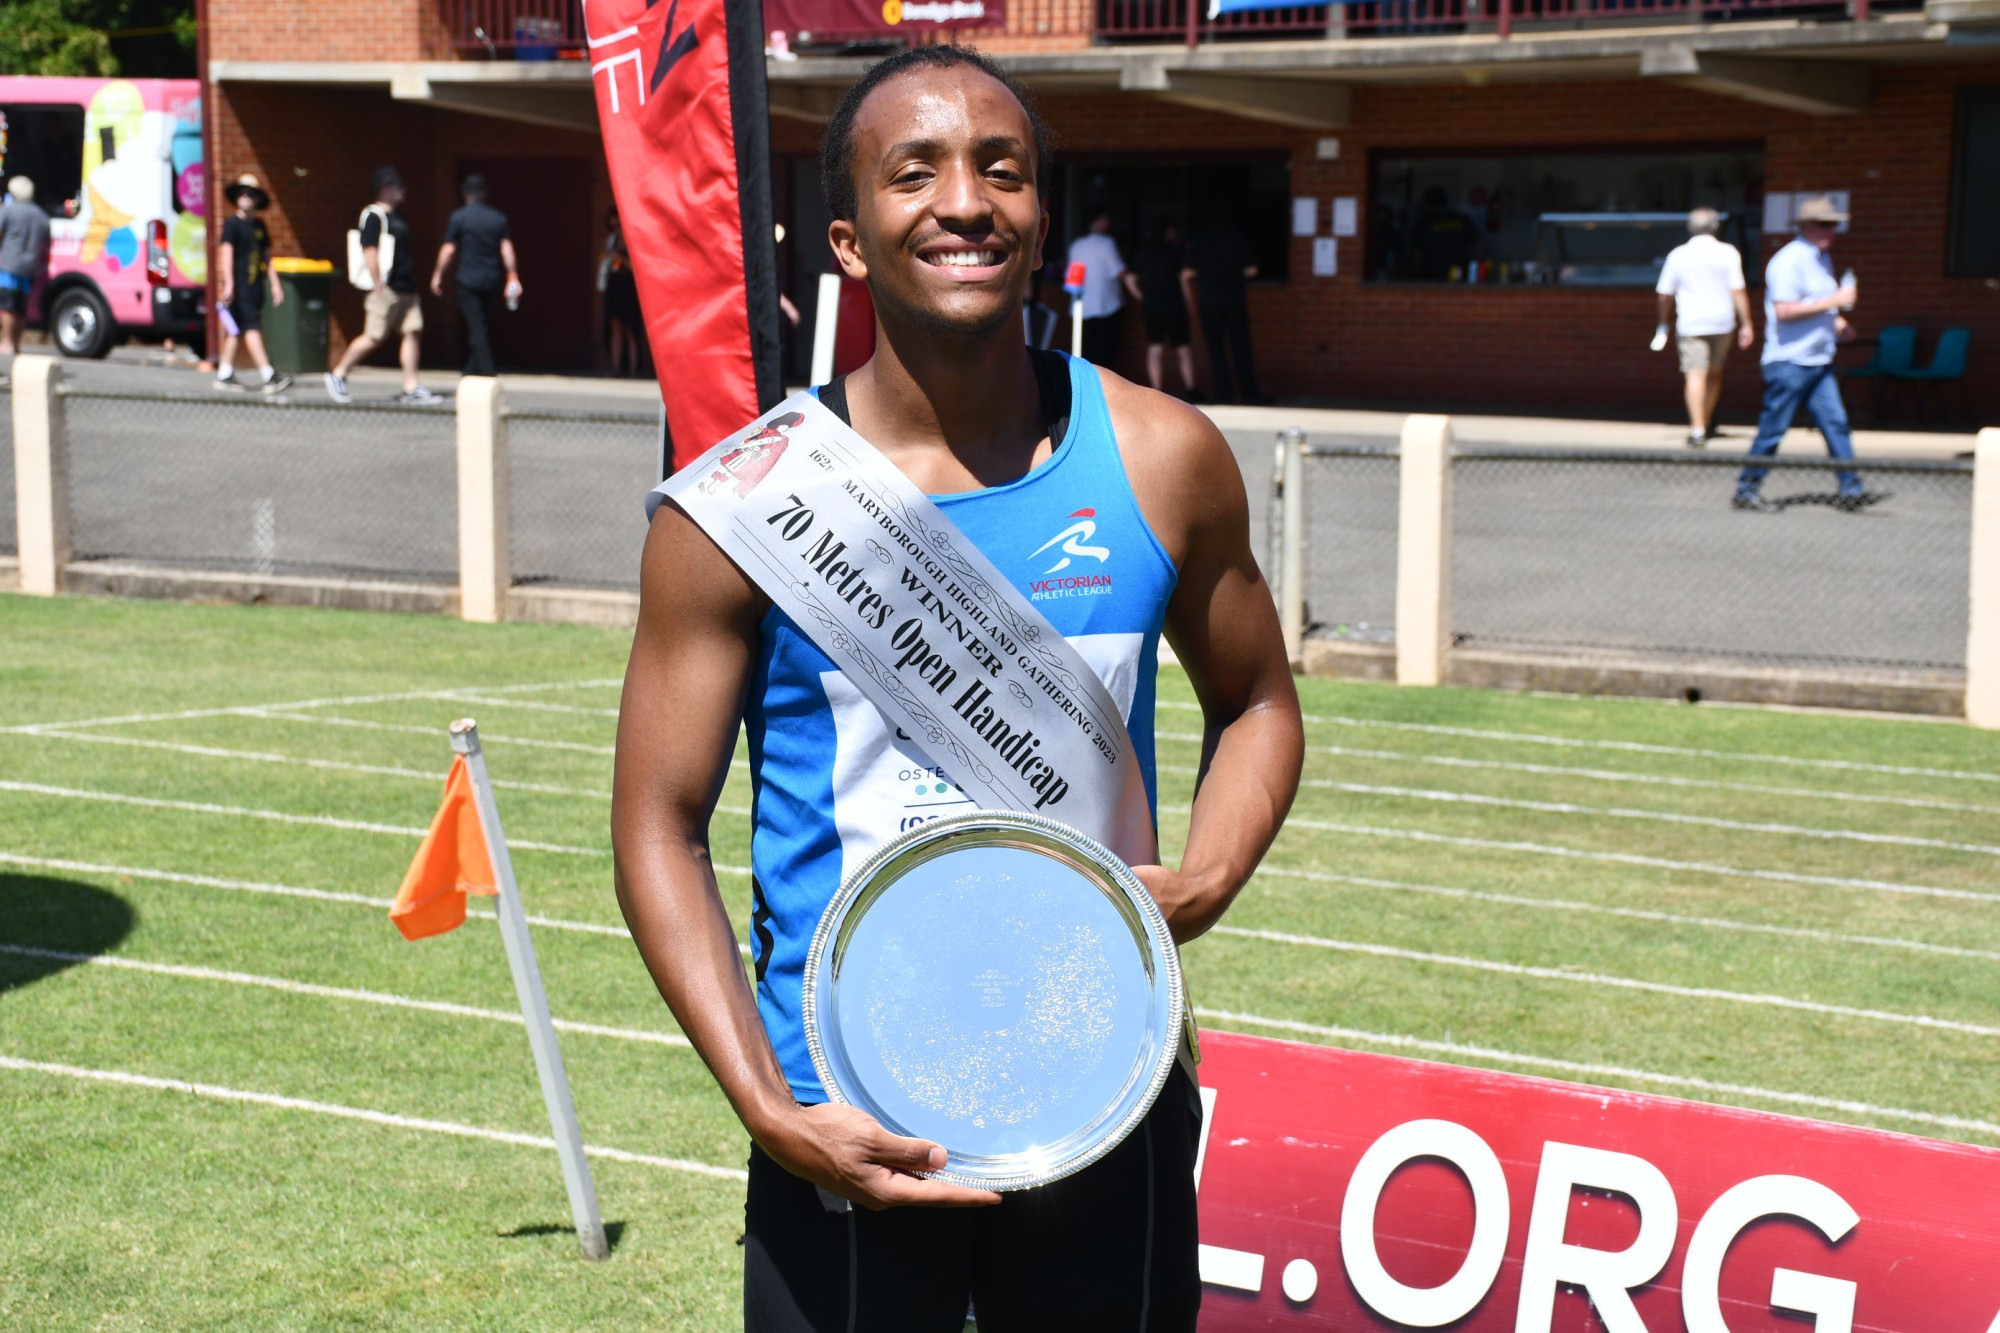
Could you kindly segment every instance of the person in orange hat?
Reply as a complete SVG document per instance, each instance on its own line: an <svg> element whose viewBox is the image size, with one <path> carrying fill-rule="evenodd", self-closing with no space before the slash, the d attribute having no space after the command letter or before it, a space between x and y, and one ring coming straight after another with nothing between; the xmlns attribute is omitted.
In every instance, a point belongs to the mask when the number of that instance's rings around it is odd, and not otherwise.
<svg viewBox="0 0 2000 1333"><path fill-rule="evenodd" d="M260 375L262 392L273 395L291 386L291 377L277 373L268 359L261 331L265 282L269 284L271 305L283 304L283 288L269 266L270 238L267 226L256 214L269 206L270 199L254 174L240 176L223 191L236 210L223 224L217 255L218 290L217 299L224 336L217 364L216 387L226 390L238 387L234 363L239 341L248 352Z"/></svg>

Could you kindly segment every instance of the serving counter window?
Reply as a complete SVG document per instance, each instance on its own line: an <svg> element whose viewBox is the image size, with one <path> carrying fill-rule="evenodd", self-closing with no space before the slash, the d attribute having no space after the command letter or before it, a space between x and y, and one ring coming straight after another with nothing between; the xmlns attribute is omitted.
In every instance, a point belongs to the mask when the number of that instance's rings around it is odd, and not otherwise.
<svg viewBox="0 0 2000 1333"><path fill-rule="evenodd" d="M1650 287L1669 251L1686 240L1685 214L1697 205L1715 208L1725 215L1722 236L1753 261L1759 256L1764 166L1760 146L1671 150L1490 153L1375 154L1372 160L1367 276L1382 282Z"/></svg>

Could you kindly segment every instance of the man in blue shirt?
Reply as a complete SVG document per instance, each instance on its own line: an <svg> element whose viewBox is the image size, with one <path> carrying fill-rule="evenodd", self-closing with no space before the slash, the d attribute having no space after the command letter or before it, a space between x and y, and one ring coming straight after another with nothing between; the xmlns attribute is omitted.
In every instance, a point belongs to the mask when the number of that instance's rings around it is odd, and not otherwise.
<svg viewBox="0 0 2000 1333"><path fill-rule="evenodd" d="M1795 214L1799 235L1774 255L1766 268L1765 307L1766 339L1761 361L1766 387L1757 437L1749 453L1752 459L1775 454L1802 403L1822 434L1832 457L1844 460L1854 457L1849 426L1832 365L1837 343L1853 335L1841 312L1854 307L1856 290L1836 280L1829 253L1837 228L1849 219L1824 197L1802 201ZM1735 508L1764 513L1777 513L1783 506L1762 496L1759 488L1767 470L1753 465L1742 470L1732 504ZM1853 513L1885 497L1865 489L1857 472L1842 469L1834 506Z"/></svg>

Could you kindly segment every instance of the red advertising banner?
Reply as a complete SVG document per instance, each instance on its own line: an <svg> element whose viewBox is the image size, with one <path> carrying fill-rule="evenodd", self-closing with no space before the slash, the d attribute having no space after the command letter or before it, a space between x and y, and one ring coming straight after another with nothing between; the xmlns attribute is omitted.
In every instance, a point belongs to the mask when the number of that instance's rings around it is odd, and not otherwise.
<svg viewBox="0 0 2000 1333"><path fill-rule="evenodd" d="M1274 1329L1369 1330L1443 1327L1475 1333L1602 1329L1620 1333L1993 1333L2000 1328L2000 1151L1680 1100L1266 1039L1203 1032L1200 1078L1208 1111L1198 1167L1205 1333Z"/></svg>
<svg viewBox="0 0 2000 1333"><path fill-rule="evenodd" d="M762 29L758 0L588 0L584 7L587 48L614 193L633 268L678 467L783 398L779 364L778 308Z"/></svg>
<svg viewBox="0 0 2000 1333"><path fill-rule="evenodd" d="M806 34L851 35L867 34L906 35L927 30L992 28L1005 26L1005 0L764 0L765 23L773 30Z"/></svg>

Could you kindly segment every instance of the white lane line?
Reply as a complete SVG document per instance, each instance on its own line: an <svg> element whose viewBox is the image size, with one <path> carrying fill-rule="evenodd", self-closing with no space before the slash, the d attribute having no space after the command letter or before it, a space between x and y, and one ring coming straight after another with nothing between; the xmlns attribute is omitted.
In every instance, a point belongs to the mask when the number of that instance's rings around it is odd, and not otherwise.
<svg viewBox="0 0 2000 1333"><path fill-rule="evenodd" d="M121 1071L88 1068L0 1055L0 1069L181 1093L201 1098L319 1114L397 1128L492 1141L553 1151L556 1145L551 1138L459 1123L396 1114L317 1101ZM740 1182L748 1178L742 1169L585 1144L585 1154L602 1159L656 1167Z"/></svg>
<svg viewBox="0 0 2000 1333"><path fill-rule="evenodd" d="M1803 885L1906 894L1985 902L2000 901L2000 893L1975 891L1851 877L1827 876L1670 859L1629 853L1594 851L1539 843L1478 838L1421 831L1319 821L1288 817L1285 829L1300 829L1531 854ZM1162 805L1160 810L1185 813L1187 808Z"/></svg>
<svg viewBox="0 0 2000 1333"><path fill-rule="evenodd" d="M1241 938L1522 977L1749 1005L1781 1008L1845 1018L1862 1019L1979 1036L2000 1037L2000 1028L1933 1016L1824 1003L1768 993L1740 992L1707 987L1690 987L1612 975L1520 964L1262 929L1217 925L1211 932Z"/></svg>
<svg viewBox="0 0 2000 1333"><path fill-rule="evenodd" d="M435 784L443 782L444 773L396 766L363 764L315 757L233 749L108 734L75 733L52 729L29 733L33 738L115 745L237 761L271 763L343 772L416 779ZM554 795L609 799L609 790L493 779L496 788Z"/></svg>
<svg viewBox="0 0 2000 1333"><path fill-rule="evenodd" d="M1332 746L1315 746L1309 751L1350 758L1417 763L1465 769L1497 771L1668 787L1704 791L1725 791L1829 801L1984 814L2000 814L2000 805L1984 804L1762 784L1515 761L1477 759L1451 755ZM1197 734L1160 732L1155 739L1200 744L1204 738ZM1305 785L1328 785L1327 780L1308 778Z"/></svg>
<svg viewBox="0 0 2000 1333"><path fill-rule="evenodd" d="M246 713L255 708L287 709L416 700L431 697L431 691L405 691L401 692L342 696L258 705L227 706L17 725L0 728L0 732L31 732L45 728L75 728L145 722L189 720ZM596 680L541 682L483 687L489 693L527 693L623 683L609 678Z"/></svg>
<svg viewBox="0 0 2000 1333"><path fill-rule="evenodd" d="M2000 846L1952 841L1925 837L1736 820L1688 814L1502 797L1457 791L1320 780L1313 785L1352 794L1377 795L1439 803L1476 805L1566 815L1643 820L1785 836L1917 847L2000 856Z"/></svg>
<svg viewBox="0 0 2000 1333"><path fill-rule="evenodd" d="M482 693L459 690L434 693L428 697L440 700L465 703L481 706L493 706L609 718L615 719L620 715L617 708L587 707L521 699L495 698L490 692Z"/></svg>
<svg viewBox="0 0 2000 1333"><path fill-rule="evenodd" d="M2000 963L2000 951L1965 948L1902 938L1846 934L1807 927L1794 927L1721 918L1694 916L1561 899L1549 899L1396 880L1264 865L1259 866L1256 876L1273 876L1429 895L1508 906L1603 915L1662 924L1755 933L1841 945L1893 948Z"/></svg>
<svg viewBox="0 0 2000 1333"><path fill-rule="evenodd" d="M1203 1019L1350 1042L1549 1070L1584 1078L1618 1078L1711 1093L1917 1123L2000 1137L2000 1123L1716 1081L1692 1076L1672 1075L1612 1065L1581 1062L1450 1042L1440 1041L1200 1007L1195 1012Z"/></svg>
<svg viewBox="0 0 2000 1333"><path fill-rule="evenodd" d="M234 711L240 715L271 721L334 726L402 734L416 734L438 739L445 734L442 728L317 714L295 713L273 708L245 708ZM615 753L614 746L500 735L481 730L481 742L498 742L506 745L559 750L609 756Z"/></svg>
<svg viewBox="0 0 2000 1333"><path fill-rule="evenodd" d="M1303 719L1309 723L1392 730L1568 748L1599 749L1727 761L1752 762L1847 771L2000 783L2000 773L1884 764L1757 752L1703 749L1606 739L1585 739L1487 729L1382 720L1339 715L1306 715ZM1163 700L1159 707L1185 711L1199 711L1199 705Z"/></svg>
<svg viewBox="0 0 2000 1333"><path fill-rule="evenodd" d="M524 1026L521 1013L480 1008L444 1001L431 1001L389 993L329 986L274 977L189 965L151 962L114 955L80 953L20 945L0 944L0 953L113 968L188 979L255 987L300 995L430 1012ZM611 1027L554 1018L550 1019L556 1030L691 1049L692 1042L676 1033Z"/></svg>
<svg viewBox="0 0 2000 1333"><path fill-rule="evenodd" d="M248 818L392 835L423 837L429 830L421 828L201 802L181 801L0 779L0 790L78 800L89 800L151 808L169 809L231 817ZM589 856L609 856L611 850L510 838L506 841L510 848Z"/></svg>
<svg viewBox="0 0 2000 1333"><path fill-rule="evenodd" d="M43 857L0 851L0 863L33 868L118 876L194 886L319 900L363 906L385 911L393 905L393 899L345 892L146 868ZM529 914L526 919L532 925L567 931L630 938L625 927ZM715 865L717 872L747 877L751 871L742 867ZM469 916L492 920L496 918L492 912L469 907Z"/></svg>

